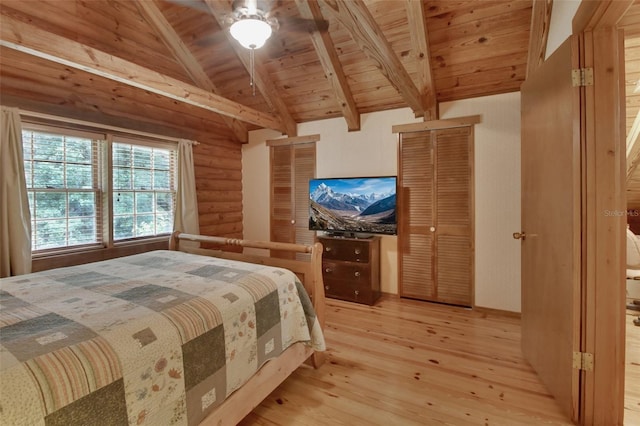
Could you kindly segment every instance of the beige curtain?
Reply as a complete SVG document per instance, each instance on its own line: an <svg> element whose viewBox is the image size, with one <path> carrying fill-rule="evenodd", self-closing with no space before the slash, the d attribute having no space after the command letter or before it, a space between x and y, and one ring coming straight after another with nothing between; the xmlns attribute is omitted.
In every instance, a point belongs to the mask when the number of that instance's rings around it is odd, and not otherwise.
<svg viewBox="0 0 640 426"><path fill-rule="evenodd" d="M176 200L176 208L174 222L174 229L183 232L191 234L199 234L199 224L195 177L192 147L196 142L185 140L180 140L178 151L178 184Z"/></svg>
<svg viewBox="0 0 640 426"><path fill-rule="evenodd" d="M2 107L0 121L0 264L0 277L4 277L23 274L31 272L31 221L24 170L20 116L17 108Z"/></svg>

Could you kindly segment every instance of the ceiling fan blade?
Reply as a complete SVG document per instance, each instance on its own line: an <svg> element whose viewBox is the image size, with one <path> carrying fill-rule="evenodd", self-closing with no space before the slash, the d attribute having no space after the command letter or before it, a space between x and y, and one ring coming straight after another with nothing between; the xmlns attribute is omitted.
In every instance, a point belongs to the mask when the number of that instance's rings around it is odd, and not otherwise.
<svg viewBox="0 0 640 426"><path fill-rule="evenodd" d="M205 13L209 13L209 9L208 9L207 5L200 0L163 0L168 3L196 10Z"/></svg>
<svg viewBox="0 0 640 426"><path fill-rule="evenodd" d="M308 33L316 31L324 32L328 30L329 26L329 22L326 20L319 20L309 19L294 17L287 17L279 20L281 28L282 28L288 31L297 32L304 32Z"/></svg>
<svg viewBox="0 0 640 426"><path fill-rule="evenodd" d="M212 34L208 36L195 40L195 45L202 47L209 47L218 45L227 42L227 36L224 32L225 30L223 29Z"/></svg>

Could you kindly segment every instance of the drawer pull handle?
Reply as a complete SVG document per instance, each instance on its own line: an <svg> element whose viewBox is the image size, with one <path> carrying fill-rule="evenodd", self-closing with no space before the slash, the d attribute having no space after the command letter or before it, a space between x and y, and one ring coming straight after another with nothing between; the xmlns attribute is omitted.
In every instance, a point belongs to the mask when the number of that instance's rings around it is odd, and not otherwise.
<svg viewBox="0 0 640 426"><path fill-rule="evenodd" d="M326 246L325 251L330 252L331 251L331 247L327 247Z"/></svg>
<svg viewBox="0 0 640 426"><path fill-rule="evenodd" d="M359 271L356 271L354 274L355 277L359 277L361 275Z"/></svg>
<svg viewBox="0 0 640 426"><path fill-rule="evenodd" d="M356 255L361 254L361 250L358 248L357 247L354 251L354 252Z"/></svg>
<svg viewBox="0 0 640 426"><path fill-rule="evenodd" d="M325 290L329 290L330 287L327 285L325 286Z"/></svg>
<svg viewBox="0 0 640 426"><path fill-rule="evenodd" d="M355 290L354 293L356 297L359 295L359 291L357 290Z"/></svg>
<svg viewBox="0 0 640 426"><path fill-rule="evenodd" d="M327 273L331 273L332 271L332 269L330 268L326 268L325 271Z"/></svg>

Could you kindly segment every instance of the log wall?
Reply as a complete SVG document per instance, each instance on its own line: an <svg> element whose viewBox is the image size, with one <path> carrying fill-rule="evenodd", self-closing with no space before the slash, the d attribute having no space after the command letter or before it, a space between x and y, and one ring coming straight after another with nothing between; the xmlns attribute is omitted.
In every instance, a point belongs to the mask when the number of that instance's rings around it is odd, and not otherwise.
<svg viewBox="0 0 640 426"><path fill-rule="evenodd" d="M221 140L216 142L202 143L194 147L194 160L200 227L201 234L235 238L243 238L242 213L242 169L241 144Z"/></svg>
<svg viewBox="0 0 640 426"><path fill-rule="evenodd" d="M242 213L242 175L241 144L217 114L176 102L148 92L120 84L59 65L5 49L0 49L3 62L0 68L0 104L25 110L156 134L177 138L196 140L200 144L193 147L200 226L202 234L236 238L243 238ZM94 261L166 247L168 243L157 241L122 247L96 250L70 255L35 259L33 265L34 271Z"/></svg>

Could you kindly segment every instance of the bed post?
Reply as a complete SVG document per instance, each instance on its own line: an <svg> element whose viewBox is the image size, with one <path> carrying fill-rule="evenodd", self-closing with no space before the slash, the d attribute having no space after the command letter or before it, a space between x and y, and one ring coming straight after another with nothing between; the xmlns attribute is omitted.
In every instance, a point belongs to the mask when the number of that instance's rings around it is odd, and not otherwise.
<svg viewBox="0 0 640 426"><path fill-rule="evenodd" d="M179 237L180 231L175 230L172 234L171 234L169 242L169 250L178 251L179 249Z"/></svg>

